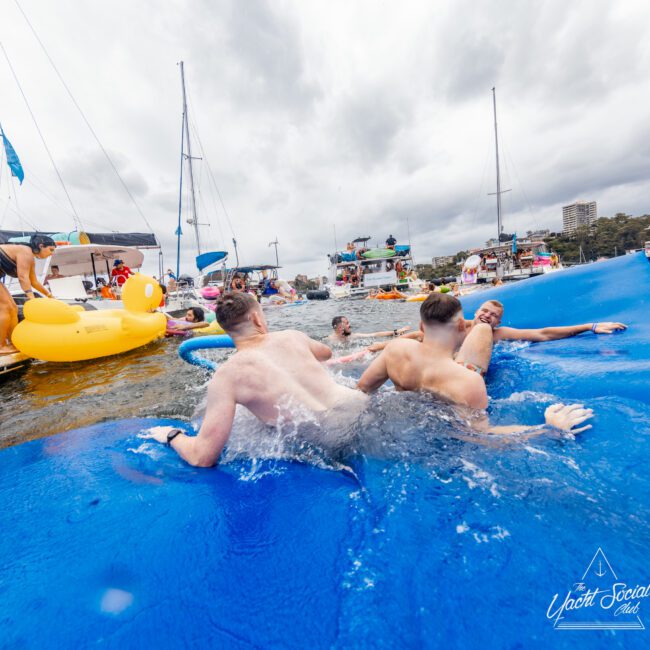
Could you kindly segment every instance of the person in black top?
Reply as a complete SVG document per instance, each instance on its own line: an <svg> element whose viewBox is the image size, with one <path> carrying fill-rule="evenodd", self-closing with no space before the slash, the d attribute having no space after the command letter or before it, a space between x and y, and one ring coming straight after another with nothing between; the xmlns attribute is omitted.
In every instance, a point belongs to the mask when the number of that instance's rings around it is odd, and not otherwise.
<svg viewBox="0 0 650 650"><path fill-rule="evenodd" d="M29 244L16 243L0 244L0 279L6 275L18 279L20 284L28 299L34 299L33 288L47 297L51 297L50 292L40 284L35 273L35 258L45 259L54 253L56 244L51 237L44 235L33 235ZM0 355L14 353L18 350L11 344L11 335L18 322L18 307L4 284L0 284Z"/></svg>
<svg viewBox="0 0 650 650"><path fill-rule="evenodd" d="M386 248L394 250L396 245L397 241L393 236L392 233L386 241Z"/></svg>

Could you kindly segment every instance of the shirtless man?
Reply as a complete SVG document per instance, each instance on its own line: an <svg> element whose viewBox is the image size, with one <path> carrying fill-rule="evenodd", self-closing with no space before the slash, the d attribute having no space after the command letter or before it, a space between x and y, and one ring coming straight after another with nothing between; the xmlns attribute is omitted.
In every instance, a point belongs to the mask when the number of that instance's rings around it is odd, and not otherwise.
<svg viewBox="0 0 650 650"><path fill-rule="evenodd" d="M335 316L332 321L333 333L326 339L333 342L344 342L355 339L366 338L371 338L394 337L399 336L410 329L408 326L398 329L387 331L382 331L371 333L353 333L351 325L347 317L342 316Z"/></svg>
<svg viewBox="0 0 650 650"><path fill-rule="evenodd" d="M243 405L265 424L274 425L281 420L285 422L295 414L304 420L304 411L314 416L311 420L326 423L339 431L343 422L350 423L363 411L368 398L358 391L337 384L322 364L331 357L331 349L300 332L291 330L269 333L263 312L258 302L250 294L238 292L226 294L219 299L216 311L217 320L234 341L237 352L215 372L208 389L206 414L197 436L189 436L171 427L155 427L149 430L149 436L174 448L182 458L192 465L206 467L215 465L231 433L237 403Z"/></svg>
<svg viewBox="0 0 650 650"><path fill-rule="evenodd" d="M484 322L477 323L467 335L460 302L450 294L431 294L423 303L420 310L422 342L403 338L389 343L381 355L374 360L359 379L358 388L367 393L376 390L390 378L399 391L426 391L459 406L483 410L488 406L487 390L479 369L488 367L491 356L493 343L493 334L491 326ZM590 425L574 429L592 416L592 411L579 405L565 406L561 404L553 404L545 412L546 425L575 433L589 429ZM480 432L502 434L519 433L544 428L544 425L533 427L524 425L506 426L492 426L486 417L471 420L472 426Z"/></svg>
<svg viewBox="0 0 650 650"><path fill-rule="evenodd" d="M493 332L493 341L520 340L535 342L542 342L562 339L572 337L584 332L592 332L596 334L611 334L617 331L625 330L628 326L617 322L600 322L588 323L579 325L522 329L511 327L502 327L501 322L504 311L504 305L496 300L488 300L478 308L472 320L464 319L465 335L469 334L476 325L483 323L489 325ZM369 346L368 350L372 352L381 351L388 343L378 343ZM422 341L423 332L413 332L405 335L405 337ZM483 374L487 371L487 367L482 368Z"/></svg>

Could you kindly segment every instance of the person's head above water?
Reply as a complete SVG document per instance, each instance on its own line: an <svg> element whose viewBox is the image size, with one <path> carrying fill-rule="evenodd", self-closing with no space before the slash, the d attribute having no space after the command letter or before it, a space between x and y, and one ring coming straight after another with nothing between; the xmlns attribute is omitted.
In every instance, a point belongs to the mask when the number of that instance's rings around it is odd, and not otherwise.
<svg viewBox="0 0 650 650"><path fill-rule="evenodd" d="M474 320L474 324L481 322L489 324L494 329L500 325L504 310L504 307L502 303L496 300L489 300L482 304L475 313Z"/></svg>
<svg viewBox="0 0 650 650"><path fill-rule="evenodd" d="M351 326L349 320L344 316L335 316L332 321L332 326L334 333L343 336L349 336L351 333Z"/></svg>
<svg viewBox="0 0 650 650"><path fill-rule="evenodd" d="M265 318L260 305L251 294L240 292L230 292L223 295L218 299L215 312L217 321L225 331L234 336L247 336L257 333L266 334L268 330Z"/></svg>
<svg viewBox="0 0 650 650"><path fill-rule="evenodd" d="M436 293L429 294L427 299L422 303L420 310L421 323L420 328L425 334L425 338L450 339L455 343L460 343L464 337L465 329L462 307L460 301L449 293Z"/></svg>
<svg viewBox="0 0 650 650"><path fill-rule="evenodd" d="M185 321L189 322L198 323L204 321L205 317L204 310L199 307L192 307L187 310Z"/></svg>
<svg viewBox="0 0 650 650"><path fill-rule="evenodd" d="M46 258L53 254L53 253L56 248L56 243L50 236L44 235L32 235L30 239L29 245L34 255L35 256L42 259Z"/></svg>

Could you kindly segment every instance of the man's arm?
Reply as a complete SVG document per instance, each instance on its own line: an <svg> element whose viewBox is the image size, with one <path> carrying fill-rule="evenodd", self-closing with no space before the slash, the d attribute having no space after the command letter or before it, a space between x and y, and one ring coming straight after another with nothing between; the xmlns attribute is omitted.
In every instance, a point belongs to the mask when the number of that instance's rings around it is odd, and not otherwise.
<svg viewBox="0 0 650 650"><path fill-rule="evenodd" d="M616 331L624 330L628 327L622 323L612 322L602 322L598 323L589 323L571 326L551 327L536 329L520 329L508 327L500 327L494 330L494 337L495 341L502 340L522 340L536 342L542 342L562 339L572 337L584 332L592 331L598 334L611 334Z"/></svg>
<svg viewBox="0 0 650 650"><path fill-rule="evenodd" d="M402 339L412 339L417 340L421 342L423 339L423 333L420 331L413 331L402 335L401 336ZM372 344L366 349L371 352L375 352L383 350L391 341L386 341L384 342Z"/></svg>
<svg viewBox="0 0 650 650"><path fill-rule="evenodd" d="M198 434L194 437L181 434L172 439L171 447L187 462L191 465L201 467L209 467L215 465L230 435L236 407L233 384L226 374L217 371L208 388L206 414ZM164 444L167 440L167 434L173 427L155 427L149 430L149 436Z"/></svg>
<svg viewBox="0 0 650 650"><path fill-rule="evenodd" d="M316 341L303 333L300 333L307 339L308 345L310 350L314 356L318 361L323 362L329 360L332 356L332 351L330 347L320 342Z"/></svg>
<svg viewBox="0 0 650 650"><path fill-rule="evenodd" d="M386 352L382 352L368 367L364 372L358 382L357 388L366 393L374 392L389 379L386 361Z"/></svg>
<svg viewBox="0 0 650 650"><path fill-rule="evenodd" d="M529 438L547 432L550 427L575 434L590 429L592 425L588 425L578 428L574 428L593 417L593 410L584 408L582 404L565 405L558 403L548 407L545 412L545 424L535 425L516 425L496 426L491 424L487 415L483 414L478 417L459 408L457 410L477 433L502 435L527 434Z"/></svg>
<svg viewBox="0 0 650 650"><path fill-rule="evenodd" d="M351 334L349 338L378 338L393 337L398 336L411 329L407 326L401 327L403 328L387 331L382 331L371 333L355 333Z"/></svg>

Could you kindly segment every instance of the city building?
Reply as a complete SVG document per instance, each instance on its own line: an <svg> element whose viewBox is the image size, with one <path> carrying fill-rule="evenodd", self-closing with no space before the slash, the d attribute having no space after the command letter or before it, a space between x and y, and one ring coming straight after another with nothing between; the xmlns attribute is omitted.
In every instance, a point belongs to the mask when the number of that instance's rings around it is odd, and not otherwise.
<svg viewBox="0 0 650 650"><path fill-rule="evenodd" d="M450 255L448 256L441 256L432 258L432 265L433 269L453 263L455 255Z"/></svg>
<svg viewBox="0 0 650 650"><path fill-rule="evenodd" d="M588 202L586 201L578 201L574 203L563 207L563 233L569 233L574 232L578 227L589 226L595 222L597 218L597 205L595 201Z"/></svg>

